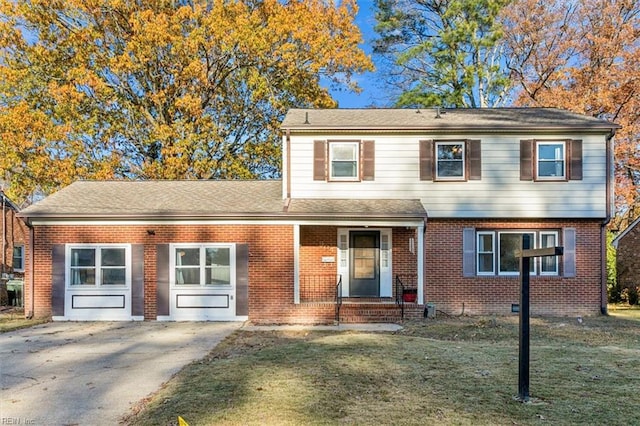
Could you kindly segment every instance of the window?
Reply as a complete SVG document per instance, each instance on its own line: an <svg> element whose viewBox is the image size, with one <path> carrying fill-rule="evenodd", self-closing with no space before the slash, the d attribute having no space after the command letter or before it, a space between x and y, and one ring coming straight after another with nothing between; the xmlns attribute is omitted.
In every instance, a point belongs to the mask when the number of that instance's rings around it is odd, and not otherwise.
<svg viewBox="0 0 640 426"><path fill-rule="evenodd" d="M583 179L582 140L520 140L520 180L527 181L535 180L538 181L556 181L579 180Z"/></svg>
<svg viewBox="0 0 640 426"><path fill-rule="evenodd" d="M13 247L13 263L12 263L14 272L15 271L20 271L20 272L24 271L24 246L22 245L18 245Z"/></svg>
<svg viewBox="0 0 640 426"><path fill-rule="evenodd" d="M558 275L559 272L558 267L558 256L549 256L545 257L540 257L540 275ZM540 248L554 247L558 245L558 233L554 231L555 232L549 232L545 231L540 233Z"/></svg>
<svg viewBox="0 0 640 426"><path fill-rule="evenodd" d="M477 243L478 264L478 269L477 271L478 275L495 275L495 265L494 258L495 254L494 239L494 232L478 232Z"/></svg>
<svg viewBox="0 0 640 426"><path fill-rule="evenodd" d="M558 243L558 231L477 231L476 236L475 262L477 266L476 275L499 275L503 276L518 275L520 270L520 258L516 257L515 252L521 249L523 235L530 235L533 248L555 247ZM533 258L530 264L530 275L537 275L539 270L539 275L559 275L558 257L549 257Z"/></svg>
<svg viewBox="0 0 640 426"><path fill-rule="evenodd" d="M81 247L68 247L69 283L70 286L93 286L98 287L107 286L126 286L128 282L128 268L127 259L129 258L128 247L118 246L101 246L88 247L85 246Z"/></svg>
<svg viewBox="0 0 640 426"><path fill-rule="evenodd" d="M423 140L419 141L419 146L420 180L427 181L431 180L440 181L456 181L477 180L481 180L481 140Z"/></svg>
<svg viewBox="0 0 640 426"><path fill-rule="evenodd" d="M563 180L565 179L566 162L565 147L565 142L537 142L536 146L537 160L537 173L536 175L538 179Z"/></svg>
<svg viewBox="0 0 640 426"><path fill-rule="evenodd" d="M499 275L518 275L520 270L520 258L515 256L515 251L521 249L522 245L522 237L525 233L515 232L498 232L498 246L499 258L498 263L499 267L498 271ZM530 271L532 275L535 274L535 262L530 262ZM526 233L531 236L531 240L533 243L531 248L535 248L535 237L533 233Z"/></svg>
<svg viewBox="0 0 640 426"><path fill-rule="evenodd" d="M359 142L332 142L329 144L330 168L330 180L358 180L359 160Z"/></svg>
<svg viewBox="0 0 640 426"><path fill-rule="evenodd" d="M175 246L173 250L173 259L174 281L177 286L229 286L232 282L232 247L228 245L185 245Z"/></svg>
<svg viewBox="0 0 640 426"><path fill-rule="evenodd" d="M464 179L465 161L465 153L464 144L461 142L436 142L436 179L441 180L457 180Z"/></svg>

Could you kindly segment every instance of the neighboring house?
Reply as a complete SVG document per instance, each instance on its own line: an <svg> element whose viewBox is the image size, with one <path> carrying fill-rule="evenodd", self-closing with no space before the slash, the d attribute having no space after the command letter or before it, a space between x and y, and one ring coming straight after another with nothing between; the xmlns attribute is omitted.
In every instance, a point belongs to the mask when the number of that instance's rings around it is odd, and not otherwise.
<svg viewBox="0 0 640 426"><path fill-rule="evenodd" d="M616 260L617 282L620 289L635 289L636 295L640 290L640 217L633 222L612 241L612 245L616 248Z"/></svg>
<svg viewBox="0 0 640 426"><path fill-rule="evenodd" d="M437 109L291 110L283 122L283 170L282 181L147 181L76 182L20 213L33 230L34 275L29 278L28 305L35 316L69 320L113 319L208 320L248 319L256 323L328 323L338 316L341 321L392 321L404 316L422 316L428 306L449 314L508 314L515 310L519 301L519 267L515 252L524 233L532 235L535 247L564 246L564 256L535 259L531 271L531 308L533 314L565 315L594 315L606 308L604 229L611 212L612 137L618 126L608 122L555 109ZM401 295L408 288L414 295Z"/></svg>
<svg viewBox="0 0 640 426"><path fill-rule="evenodd" d="M25 223L16 216L19 211L18 206L13 203L1 190L0 192L0 200L2 215L1 224L2 240L0 266L0 303L3 305L20 305L22 301L22 287L25 268L25 250L28 233Z"/></svg>

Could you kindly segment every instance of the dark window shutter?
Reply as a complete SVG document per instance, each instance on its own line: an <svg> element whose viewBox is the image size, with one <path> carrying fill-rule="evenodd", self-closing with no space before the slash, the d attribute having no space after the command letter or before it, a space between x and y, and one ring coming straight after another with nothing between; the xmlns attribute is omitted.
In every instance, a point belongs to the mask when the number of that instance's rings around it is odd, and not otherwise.
<svg viewBox="0 0 640 426"><path fill-rule="evenodd" d="M476 272L476 253L475 249L476 245L475 234L475 228L463 228L463 277L470 277L475 276Z"/></svg>
<svg viewBox="0 0 640 426"><path fill-rule="evenodd" d="M247 244L237 244L236 247L236 316L244 316L248 315L248 271L249 253Z"/></svg>
<svg viewBox="0 0 640 426"><path fill-rule="evenodd" d="M132 247L132 259L131 263L132 273L131 304L131 316L144 316L144 244L134 244Z"/></svg>
<svg viewBox="0 0 640 426"><path fill-rule="evenodd" d="M583 180L582 153L582 140L571 140L567 142L570 160L569 165L569 180Z"/></svg>
<svg viewBox="0 0 640 426"><path fill-rule="evenodd" d="M564 228L563 231L563 275L566 277L575 277L577 272L576 267L576 228Z"/></svg>
<svg viewBox="0 0 640 426"><path fill-rule="evenodd" d="M434 143L433 140L419 140L420 170L420 180L428 181L433 180Z"/></svg>
<svg viewBox="0 0 640 426"><path fill-rule="evenodd" d="M467 140L466 146L466 150L468 170L467 180L481 180L481 140Z"/></svg>
<svg viewBox="0 0 640 426"><path fill-rule="evenodd" d="M170 290L169 279L170 267L169 244L160 244L156 246L156 267L157 289L157 316L166 316L170 315Z"/></svg>
<svg viewBox="0 0 640 426"><path fill-rule="evenodd" d="M520 140L520 180L533 180L533 152L534 140Z"/></svg>
<svg viewBox="0 0 640 426"><path fill-rule="evenodd" d="M327 153L326 142L317 140L314 143L314 155L313 178L315 180L326 180L326 159Z"/></svg>
<svg viewBox="0 0 640 426"><path fill-rule="evenodd" d="M64 244L57 244L52 247L52 278L51 301L52 316L65 316L65 254L66 252Z"/></svg>
<svg viewBox="0 0 640 426"><path fill-rule="evenodd" d="M362 181L373 181L375 177L375 142L371 140L362 142L362 155L361 159L362 175Z"/></svg>

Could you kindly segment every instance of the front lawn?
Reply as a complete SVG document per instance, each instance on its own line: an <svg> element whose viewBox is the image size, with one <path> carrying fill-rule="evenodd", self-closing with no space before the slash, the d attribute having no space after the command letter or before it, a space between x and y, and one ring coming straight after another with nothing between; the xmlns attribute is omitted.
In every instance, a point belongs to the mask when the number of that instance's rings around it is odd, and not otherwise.
<svg viewBox="0 0 640 426"><path fill-rule="evenodd" d="M420 321L407 324L401 332L389 333L300 331L238 331L225 340L207 357L186 367L158 392L138 407L138 411L126 420L127 425L174 425L179 414L191 425L289 425L378 424L419 425L430 424L487 425L592 424L625 425L638 421L638 391L640 384L640 328L637 322L612 317L551 319L532 318L531 339L531 402L523 403L516 401L518 378L518 317L494 318L462 317Z"/></svg>
<svg viewBox="0 0 640 426"><path fill-rule="evenodd" d="M21 308L10 308L4 307L4 309L0 310L0 333L6 332L29 327L46 322L46 320L25 319L24 312Z"/></svg>

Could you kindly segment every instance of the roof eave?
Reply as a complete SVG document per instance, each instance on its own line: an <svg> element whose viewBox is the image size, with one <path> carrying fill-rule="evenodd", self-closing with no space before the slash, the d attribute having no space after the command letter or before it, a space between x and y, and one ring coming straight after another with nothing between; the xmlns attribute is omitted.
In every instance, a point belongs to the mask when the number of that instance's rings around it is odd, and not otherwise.
<svg viewBox="0 0 640 426"><path fill-rule="evenodd" d="M250 220L254 219L261 220L351 220L405 220L409 219L418 220L427 220L427 213L399 213L395 214L365 213L306 213L284 212L282 213L234 213L197 215L191 214L139 214L135 215L127 214L114 214L110 215L100 214L38 214L18 215L28 221L112 221L116 222L123 221L166 220L188 220L192 221L207 220Z"/></svg>
<svg viewBox="0 0 640 426"><path fill-rule="evenodd" d="M395 132L453 131L472 132L482 131L485 132L556 132L560 131L583 132L613 132L622 127L616 124L611 125L593 126L573 126L569 125L557 126L497 126L493 125L471 126L450 125L428 126L362 126L358 125L350 126L346 125L342 126L335 126L331 125L325 126L282 126L281 131L304 132L313 132L336 131L352 132L356 131Z"/></svg>

